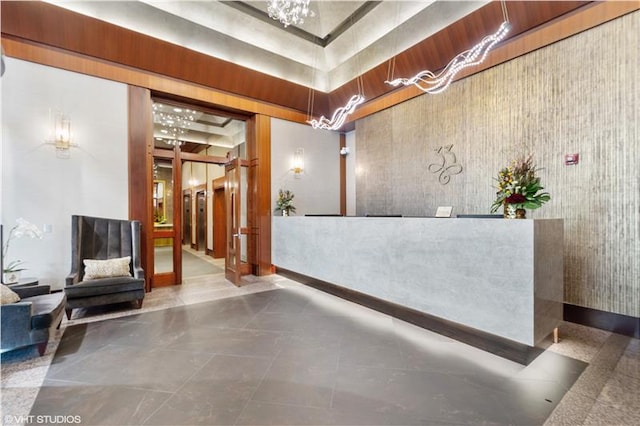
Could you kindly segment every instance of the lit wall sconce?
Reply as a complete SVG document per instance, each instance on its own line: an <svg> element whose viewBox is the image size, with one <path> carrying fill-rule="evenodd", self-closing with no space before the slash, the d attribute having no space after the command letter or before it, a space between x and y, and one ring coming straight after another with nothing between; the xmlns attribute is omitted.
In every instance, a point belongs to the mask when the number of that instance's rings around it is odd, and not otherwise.
<svg viewBox="0 0 640 426"><path fill-rule="evenodd" d="M68 116L60 112L52 113L50 110L50 135L46 142L47 143L55 146L57 158L63 158L65 159L70 158L70 149L73 145L75 147L79 146L71 141L71 121Z"/></svg>
<svg viewBox="0 0 640 426"><path fill-rule="evenodd" d="M293 162L293 166L291 170L293 171L296 178L299 178L304 171L304 148L297 148L294 153Z"/></svg>

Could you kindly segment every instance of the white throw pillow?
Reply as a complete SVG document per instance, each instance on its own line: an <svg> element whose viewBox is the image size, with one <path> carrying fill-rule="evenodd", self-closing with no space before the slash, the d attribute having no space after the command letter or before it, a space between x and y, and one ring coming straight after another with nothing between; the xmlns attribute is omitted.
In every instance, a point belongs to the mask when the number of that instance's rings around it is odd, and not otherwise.
<svg viewBox="0 0 640 426"><path fill-rule="evenodd" d="M88 280L102 278L114 277L131 276L130 269L131 256L103 260L87 259L83 260L85 267L85 271L83 280Z"/></svg>
<svg viewBox="0 0 640 426"><path fill-rule="evenodd" d="M1 289L0 294L0 304L2 305L16 303L16 302L20 301L20 297L13 291L8 287L4 285L0 285Z"/></svg>

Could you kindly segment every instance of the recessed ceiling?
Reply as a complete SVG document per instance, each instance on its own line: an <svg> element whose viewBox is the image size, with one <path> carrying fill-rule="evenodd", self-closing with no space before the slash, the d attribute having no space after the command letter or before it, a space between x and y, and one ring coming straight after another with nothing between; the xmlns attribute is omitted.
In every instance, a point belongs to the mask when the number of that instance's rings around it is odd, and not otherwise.
<svg viewBox="0 0 640 426"><path fill-rule="evenodd" d="M174 144L180 144L184 152L198 153L211 146L229 149L245 142L245 125L244 121L216 115L197 109L192 109L181 106L155 101L153 105L154 146L157 148L166 149L172 148Z"/></svg>
<svg viewBox="0 0 640 426"><path fill-rule="evenodd" d="M302 25L285 27L267 16L267 1L49 1L49 3L178 45L276 77L325 92L332 91L488 3L490 1L310 1L315 16L307 18Z"/></svg>

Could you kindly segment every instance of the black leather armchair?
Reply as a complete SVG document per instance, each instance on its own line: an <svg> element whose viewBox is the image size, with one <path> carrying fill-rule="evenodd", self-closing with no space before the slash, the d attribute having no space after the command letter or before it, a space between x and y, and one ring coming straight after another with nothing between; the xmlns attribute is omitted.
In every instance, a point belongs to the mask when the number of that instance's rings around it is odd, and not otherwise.
<svg viewBox="0 0 640 426"><path fill-rule="evenodd" d="M61 324L65 303L65 294L61 292L50 293L50 286L46 285L23 287L12 287L12 290L20 296L20 301L15 303L2 305L0 317L1 325L0 333L1 341L1 352L4 353L18 349L36 345L40 355L44 355L51 332Z"/></svg>
<svg viewBox="0 0 640 426"><path fill-rule="evenodd" d="M73 309L131 301L136 302L137 308L141 308L145 293L145 285L144 272L141 266L140 243L140 233L141 225L139 221L120 220L85 216L72 215L72 258L71 272L66 279L65 293L67 298L66 309L67 318L71 319ZM108 277L92 279L85 279L85 270L84 259L90 259L103 260L126 257L131 256L129 276Z"/></svg>

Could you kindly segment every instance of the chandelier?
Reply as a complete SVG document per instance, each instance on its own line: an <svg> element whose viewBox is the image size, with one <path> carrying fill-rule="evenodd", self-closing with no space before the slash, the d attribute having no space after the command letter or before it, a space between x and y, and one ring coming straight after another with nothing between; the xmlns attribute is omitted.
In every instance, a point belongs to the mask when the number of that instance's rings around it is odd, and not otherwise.
<svg viewBox="0 0 640 426"><path fill-rule="evenodd" d="M507 34L511 29L505 0L501 0L501 7L504 20L496 32L485 37L477 44L470 49L458 54L438 73L427 70L422 71L410 78L399 78L393 79L393 70L395 67L395 56L390 64L391 76L384 82L395 87L401 85L406 86L413 85L425 92L431 94L435 94L443 92L452 82L454 78L459 72L465 68L481 64L486 58L490 50L498 43L505 38Z"/></svg>
<svg viewBox="0 0 640 426"><path fill-rule="evenodd" d="M184 142L180 139L189 132L189 128L195 120L196 111L183 108L172 108L171 112L167 112L162 104L154 104L153 107L154 122L160 126L160 132L163 136L155 138L158 140L164 141L166 144L174 146L176 145L181 146Z"/></svg>
<svg viewBox="0 0 640 426"><path fill-rule="evenodd" d="M358 105L362 104L365 100L364 96L360 94L356 94L351 97L345 106L337 109L329 120L325 116L321 116L319 120L313 119L307 121L314 129L337 130L343 125L348 115L351 115Z"/></svg>
<svg viewBox="0 0 640 426"><path fill-rule="evenodd" d="M477 65L483 62L492 48L507 35L511 27L509 23L504 21L495 33L485 37L482 41L472 48L455 56L443 70L437 74L431 71L427 70L420 72L412 78L397 78L390 81L388 80L384 82L393 86L405 85L403 86L414 85L426 93L436 94L446 90L453 80L456 74L465 68Z"/></svg>
<svg viewBox="0 0 640 426"><path fill-rule="evenodd" d="M285 28L290 25L298 25L304 23L305 18L315 16L314 12L309 9L310 0L268 0L268 16L275 20L279 20L283 24Z"/></svg>

